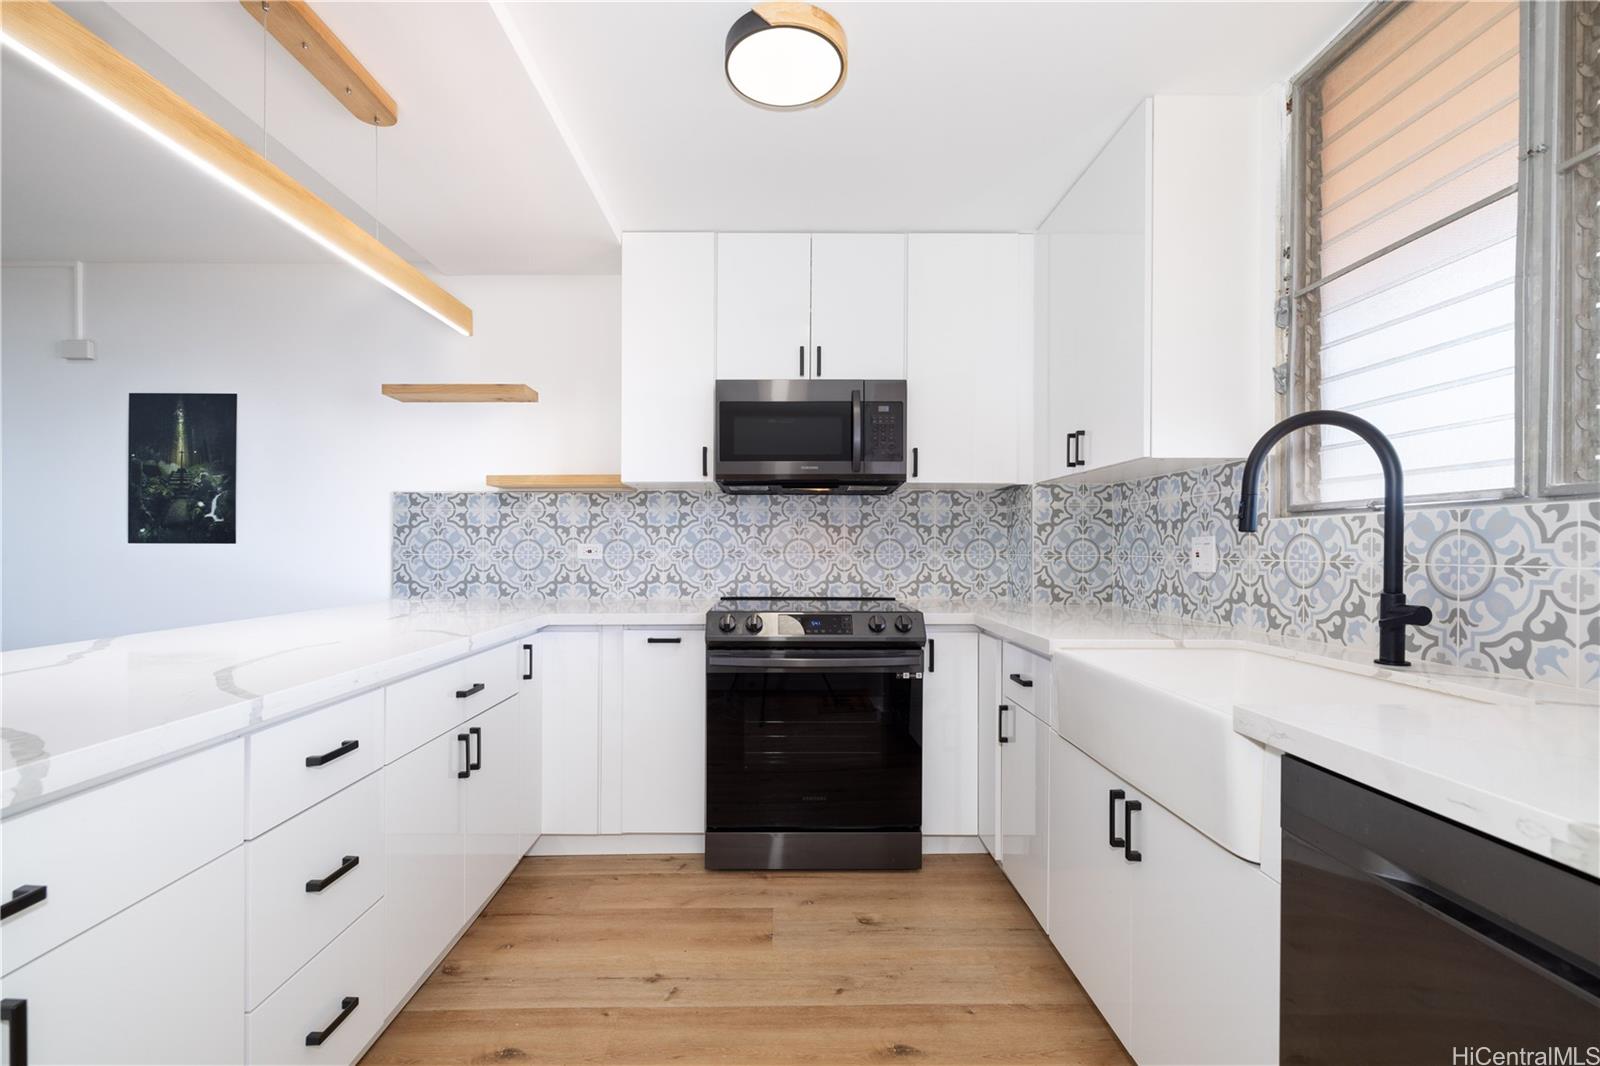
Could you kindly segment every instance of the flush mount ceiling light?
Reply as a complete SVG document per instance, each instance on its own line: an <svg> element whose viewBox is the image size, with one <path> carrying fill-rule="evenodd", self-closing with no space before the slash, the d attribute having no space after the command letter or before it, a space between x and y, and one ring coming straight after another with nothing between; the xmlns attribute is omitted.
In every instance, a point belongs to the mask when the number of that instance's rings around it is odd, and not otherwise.
<svg viewBox="0 0 1600 1066"><path fill-rule="evenodd" d="M725 50L725 73L730 84L741 97L760 107L775 110L796 110L819 105L834 96L844 84L848 64L845 35L839 23L823 9L804 3L759 3L734 23L727 36Z"/></svg>

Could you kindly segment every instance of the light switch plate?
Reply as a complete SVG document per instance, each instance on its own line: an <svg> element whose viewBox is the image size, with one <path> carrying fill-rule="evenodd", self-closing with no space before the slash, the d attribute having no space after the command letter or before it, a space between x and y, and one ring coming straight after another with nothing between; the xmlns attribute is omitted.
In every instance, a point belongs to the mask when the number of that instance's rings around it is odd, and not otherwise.
<svg viewBox="0 0 1600 1066"><path fill-rule="evenodd" d="M1191 538L1190 546L1190 566L1193 571L1202 575L1210 575L1215 573L1217 565L1215 537L1212 535Z"/></svg>

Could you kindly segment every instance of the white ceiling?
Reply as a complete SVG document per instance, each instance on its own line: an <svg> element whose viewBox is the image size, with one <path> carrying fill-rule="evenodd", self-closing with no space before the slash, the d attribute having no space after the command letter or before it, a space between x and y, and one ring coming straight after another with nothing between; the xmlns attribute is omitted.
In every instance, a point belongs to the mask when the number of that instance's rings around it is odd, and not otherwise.
<svg viewBox="0 0 1600 1066"><path fill-rule="evenodd" d="M826 3L849 37L849 77L839 96L818 109L782 114L741 103L723 81L724 36L746 3L513 3L510 9L618 224L623 230L1032 230L1142 97L1158 93L1254 92L1286 79L1358 12L1362 2L1315 3Z"/></svg>

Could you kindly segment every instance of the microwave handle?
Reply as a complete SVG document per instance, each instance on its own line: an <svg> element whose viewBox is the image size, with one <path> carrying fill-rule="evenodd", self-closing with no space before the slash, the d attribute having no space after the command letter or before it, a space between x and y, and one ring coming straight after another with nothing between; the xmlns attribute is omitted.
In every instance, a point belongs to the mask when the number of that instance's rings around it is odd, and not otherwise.
<svg viewBox="0 0 1600 1066"><path fill-rule="evenodd" d="M864 416L863 394L861 390L852 390L851 396L852 410L852 472L861 473L863 462Z"/></svg>

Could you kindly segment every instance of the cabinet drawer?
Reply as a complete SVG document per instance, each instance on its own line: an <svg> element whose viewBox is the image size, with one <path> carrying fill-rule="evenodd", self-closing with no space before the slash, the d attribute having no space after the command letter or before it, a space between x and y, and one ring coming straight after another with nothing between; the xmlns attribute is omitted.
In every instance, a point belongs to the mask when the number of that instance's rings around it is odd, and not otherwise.
<svg viewBox="0 0 1600 1066"><path fill-rule="evenodd" d="M378 902L246 1018L247 1062L264 1066L290 1066L294 1064L352 1064L376 1034L390 1009L383 990L382 902ZM322 1039L317 1045L307 1044L308 1037Z"/></svg>
<svg viewBox="0 0 1600 1066"><path fill-rule="evenodd" d="M373 774L247 844L249 969L247 986L248 1006L256 1005L382 896L385 868L382 835L382 776ZM316 881L325 882L316 892L307 884Z"/></svg>
<svg viewBox="0 0 1600 1066"><path fill-rule="evenodd" d="M386 691L386 761L391 762L511 695L522 680L523 655L521 642L513 642L445 665L387 687Z"/></svg>
<svg viewBox="0 0 1600 1066"><path fill-rule="evenodd" d="M247 837L253 838L382 766L384 693L378 689L247 737L249 794Z"/></svg>
<svg viewBox="0 0 1600 1066"><path fill-rule="evenodd" d="M0 924L0 964L7 973L239 845L244 827L244 742L236 740L21 814L0 824L3 852L0 898L20 900L24 886L44 889L42 900L14 912Z"/></svg>
<svg viewBox="0 0 1600 1066"><path fill-rule="evenodd" d="M1024 708L1048 724L1050 675L1047 660L1024 649L1008 643L1003 649L1003 689L1006 702Z"/></svg>

